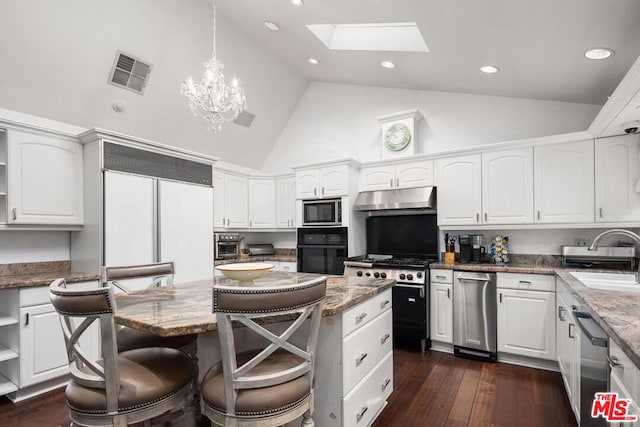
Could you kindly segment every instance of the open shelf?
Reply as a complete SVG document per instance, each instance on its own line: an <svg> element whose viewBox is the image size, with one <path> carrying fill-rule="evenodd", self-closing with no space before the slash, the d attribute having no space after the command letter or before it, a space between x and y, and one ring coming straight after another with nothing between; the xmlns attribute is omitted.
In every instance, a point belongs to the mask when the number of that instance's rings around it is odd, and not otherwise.
<svg viewBox="0 0 640 427"><path fill-rule="evenodd" d="M18 322L17 318L12 317L0 312L0 327L3 326L15 324L19 323Z"/></svg>
<svg viewBox="0 0 640 427"><path fill-rule="evenodd" d="M1 344L0 345L0 362L3 361L8 360L15 359L19 357L18 353L8 348ZM0 377L0 387L1 385L2 377L1 379Z"/></svg>
<svg viewBox="0 0 640 427"><path fill-rule="evenodd" d="M0 375L0 396L6 394L11 393L18 390L18 386L6 378L4 376Z"/></svg>

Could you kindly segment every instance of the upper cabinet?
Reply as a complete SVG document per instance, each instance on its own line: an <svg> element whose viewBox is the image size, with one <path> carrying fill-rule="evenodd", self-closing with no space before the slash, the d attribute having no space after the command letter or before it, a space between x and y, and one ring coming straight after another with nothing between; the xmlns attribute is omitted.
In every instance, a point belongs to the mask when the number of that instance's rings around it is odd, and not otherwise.
<svg viewBox="0 0 640 427"><path fill-rule="evenodd" d="M83 146L76 140L55 135L30 133L16 130L7 130L6 140L6 163L2 161L2 155L0 155L0 191L0 197L6 200L1 216L5 215L4 209L6 209L6 221L10 224L33 225L83 225Z"/></svg>
<svg viewBox="0 0 640 427"><path fill-rule="evenodd" d="M640 192L636 191L636 186L640 186L640 135L623 135L595 140L595 220L602 223L615 222L638 222L640 218Z"/></svg>
<svg viewBox="0 0 640 427"><path fill-rule="evenodd" d="M276 225L276 204L274 203L276 191L275 180L270 178L260 179L249 179L249 228L274 228Z"/></svg>
<svg viewBox="0 0 640 427"><path fill-rule="evenodd" d="M481 224L482 198L481 173L481 154L448 158L438 159L436 163L436 167L438 194L438 207L437 211L438 225L476 225Z"/></svg>
<svg viewBox="0 0 640 427"><path fill-rule="evenodd" d="M295 202L296 198L295 193L295 177L291 176L292 177L283 177L276 179L276 200L276 227L281 228L295 228Z"/></svg>
<svg viewBox="0 0 640 427"><path fill-rule="evenodd" d="M523 224L532 223L533 217L533 149L529 147L520 149L486 153L482 153L482 201L483 211L482 220L484 224Z"/></svg>
<svg viewBox="0 0 640 427"><path fill-rule="evenodd" d="M347 164L340 164L332 166L326 166L318 168L301 169L296 171L296 181L295 186L297 199L307 199L337 197L348 194L348 187L349 169Z"/></svg>
<svg viewBox="0 0 640 427"><path fill-rule="evenodd" d="M215 170L214 171L214 227L237 228L246 228L249 226L248 203L248 178Z"/></svg>
<svg viewBox="0 0 640 427"><path fill-rule="evenodd" d="M423 160L415 162L405 162L394 164L390 164L371 166L362 166L360 173L360 191L366 191L411 188L417 187L434 186L433 160Z"/></svg>
<svg viewBox="0 0 640 427"><path fill-rule="evenodd" d="M583 223L594 222L594 140L581 141L541 146L534 147L534 198L535 210L534 223Z"/></svg>

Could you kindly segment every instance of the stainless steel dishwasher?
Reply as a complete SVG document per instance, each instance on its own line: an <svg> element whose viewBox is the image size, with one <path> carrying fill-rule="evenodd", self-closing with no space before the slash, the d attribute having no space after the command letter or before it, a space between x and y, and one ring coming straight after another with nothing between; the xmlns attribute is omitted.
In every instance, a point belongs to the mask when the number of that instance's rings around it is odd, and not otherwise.
<svg viewBox="0 0 640 427"><path fill-rule="evenodd" d="M497 348L497 312L496 289L496 273L483 273L460 271L455 271L453 289L453 333L454 355L495 361Z"/></svg>

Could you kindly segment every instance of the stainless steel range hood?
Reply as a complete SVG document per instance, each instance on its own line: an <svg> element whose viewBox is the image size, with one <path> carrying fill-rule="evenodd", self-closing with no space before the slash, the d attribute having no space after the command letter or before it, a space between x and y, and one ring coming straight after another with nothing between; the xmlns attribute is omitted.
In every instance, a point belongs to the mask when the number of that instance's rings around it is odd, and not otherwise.
<svg viewBox="0 0 640 427"><path fill-rule="evenodd" d="M367 191L359 194L354 205L354 209L360 211L394 210L405 209L427 209L436 210L436 187L420 187L416 188L393 190Z"/></svg>

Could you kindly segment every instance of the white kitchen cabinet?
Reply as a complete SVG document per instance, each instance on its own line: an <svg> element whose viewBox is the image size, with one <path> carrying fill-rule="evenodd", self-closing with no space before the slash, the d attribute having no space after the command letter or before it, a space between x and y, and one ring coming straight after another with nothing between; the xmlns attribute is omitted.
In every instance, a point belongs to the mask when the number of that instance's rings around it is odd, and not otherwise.
<svg viewBox="0 0 640 427"><path fill-rule="evenodd" d="M436 163L436 184L438 188L438 225L481 225L482 200L481 169L481 154L463 156L439 159Z"/></svg>
<svg viewBox="0 0 640 427"><path fill-rule="evenodd" d="M535 213L534 222L539 223L585 223L594 222L594 140L584 140L575 142L547 145L534 147L534 205Z"/></svg>
<svg viewBox="0 0 640 427"><path fill-rule="evenodd" d="M326 166L318 168L299 170L296 171L296 181L295 186L297 199L303 199L326 198L342 196L348 194L348 187L349 167L345 163L340 165Z"/></svg>
<svg viewBox="0 0 640 427"><path fill-rule="evenodd" d="M640 193L635 190L636 185L640 182L640 137L636 135L624 135L595 140L595 218L596 222L608 223L613 222L640 222Z"/></svg>
<svg viewBox="0 0 640 427"><path fill-rule="evenodd" d="M451 344L453 343L453 303L452 294L453 290L451 284L432 283L430 285L430 332L431 340Z"/></svg>
<svg viewBox="0 0 640 427"><path fill-rule="evenodd" d="M371 425L384 406L393 389L392 312L391 288L334 316L324 317L321 325L318 342L325 344L317 349L317 371L323 375L317 375L315 388L316 410L314 414L315 425L329 427L354 427Z"/></svg>
<svg viewBox="0 0 640 427"><path fill-rule="evenodd" d="M630 403L627 407L627 411L626 415L630 416L634 415L640 417L640 411L636 402L632 394L625 386L616 373L612 369L609 379L609 391L612 392L617 393L618 400L625 399L629 399ZM637 425L637 422L607 422L607 426L614 427L618 427L633 426Z"/></svg>
<svg viewBox="0 0 640 427"><path fill-rule="evenodd" d="M528 224L533 222L533 148L523 148L512 150L482 153L482 198L483 214L482 223L487 224Z"/></svg>
<svg viewBox="0 0 640 427"><path fill-rule="evenodd" d="M248 178L241 176L218 171L214 171L214 226L228 228L249 228L248 184Z"/></svg>
<svg viewBox="0 0 640 427"><path fill-rule="evenodd" d="M569 401L579 426L580 423L580 333L578 329L577 323L572 313L572 306L577 304L576 300L570 293L568 286L560 279L557 280L557 299L556 310L557 321L556 326L557 358L563 380Z"/></svg>
<svg viewBox="0 0 640 427"><path fill-rule="evenodd" d="M7 174L6 198L7 220L9 224L62 225L83 225L83 149L81 144L74 140L53 135L36 134L14 130L8 130L7 158L6 162Z"/></svg>
<svg viewBox="0 0 640 427"><path fill-rule="evenodd" d="M519 355L537 359L556 360L556 323L555 310L556 304L555 277L550 275L521 274L511 273L497 273L497 346L498 352Z"/></svg>
<svg viewBox="0 0 640 427"><path fill-rule="evenodd" d="M276 225L276 204L274 203L276 194L276 188L275 181L269 178L263 179L255 179L251 178L248 182L249 206L249 228L274 228Z"/></svg>
<svg viewBox="0 0 640 427"><path fill-rule="evenodd" d="M360 173L360 191L368 191L422 187L434 185L434 165L432 160L423 160L415 162L406 162L395 164L386 165L368 166L362 167Z"/></svg>
<svg viewBox="0 0 640 427"><path fill-rule="evenodd" d="M276 189L275 199L276 213L276 228L295 228L295 205L296 199L295 190L296 186L295 177L284 177L276 179Z"/></svg>
<svg viewBox="0 0 640 427"><path fill-rule="evenodd" d="M16 391L19 383L19 304L18 289L5 289L0 291L0 396Z"/></svg>

